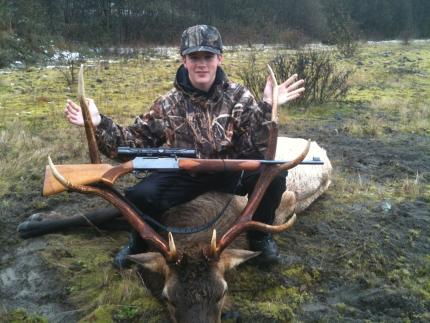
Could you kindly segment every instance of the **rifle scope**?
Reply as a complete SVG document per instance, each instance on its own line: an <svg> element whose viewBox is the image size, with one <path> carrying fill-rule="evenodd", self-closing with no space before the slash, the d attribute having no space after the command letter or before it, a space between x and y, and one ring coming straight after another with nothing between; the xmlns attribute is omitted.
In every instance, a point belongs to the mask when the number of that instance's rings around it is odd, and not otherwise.
<svg viewBox="0 0 430 323"><path fill-rule="evenodd" d="M117 151L118 155L124 156L135 157L174 157L195 158L196 156L196 149L168 148L161 147L155 148L144 148L122 147L118 147Z"/></svg>

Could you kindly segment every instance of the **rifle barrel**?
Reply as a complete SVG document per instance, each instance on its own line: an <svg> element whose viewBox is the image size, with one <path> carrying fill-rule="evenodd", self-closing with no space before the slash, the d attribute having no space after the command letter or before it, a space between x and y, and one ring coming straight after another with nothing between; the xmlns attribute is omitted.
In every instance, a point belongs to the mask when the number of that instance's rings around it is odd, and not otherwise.
<svg viewBox="0 0 430 323"><path fill-rule="evenodd" d="M309 160L304 160L299 164L304 165L323 165L324 163L320 158L316 156ZM281 164L289 162L290 161L280 160L261 160L259 161L263 164Z"/></svg>

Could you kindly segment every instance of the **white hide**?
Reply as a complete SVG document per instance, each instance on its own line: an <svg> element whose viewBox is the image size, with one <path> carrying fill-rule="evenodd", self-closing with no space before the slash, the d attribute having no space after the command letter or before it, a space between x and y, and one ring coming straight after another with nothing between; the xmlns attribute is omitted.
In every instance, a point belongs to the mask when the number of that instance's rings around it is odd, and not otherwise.
<svg viewBox="0 0 430 323"><path fill-rule="evenodd" d="M325 191L327 190L331 182L331 175L332 167L330 161L327 156L326 151L313 141L311 144L308 154L305 159L311 159L318 156L324 163L323 165L299 165L290 170L286 179L287 183L287 189L284 193L280 205L277 210L274 224L281 224L285 222L288 217L294 213L299 213L303 211ZM300 138L278 137L275 160L291 160L298 156L304 149L307 143L307 140ZM245 206L247 199L239 196L237 198L239 204L243 207Z"/></svg>
<svg viewBox="0 0 430 323"><path fill-rule="evenodd" d="M318 156L324 163L323 165L299 165L289 171L287 178L287 190L284 194L280 205L277 211L275 223L277 224L285 222L285 218L293 213L299 213L303 211L325 191L327 190L331 182L331 175L332 167L327 155L326 151L313 141L311 144L309 152L305 159L311 159ZM291 160L301 153L306 145L307 140L300 138L278 137L278 141L276 159L281 160Z"/></svg>

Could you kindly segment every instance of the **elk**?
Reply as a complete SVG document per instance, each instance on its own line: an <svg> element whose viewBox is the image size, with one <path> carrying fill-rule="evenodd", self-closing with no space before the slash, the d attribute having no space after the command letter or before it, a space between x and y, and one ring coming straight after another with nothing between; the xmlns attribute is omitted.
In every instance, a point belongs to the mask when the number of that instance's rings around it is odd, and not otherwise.
<svg viewBox="0 0 430 323"><path fill-rule="evenodd" d="M117 192L107 187L96 185L74 185L61 175L49 158L50 168L56 179L70 190L85 194L93 194L101 197L113 205L140 235L149 246L148 252L130 256L141 268L144 280L149 276L148 271L153 272L164 280L160 295L165 301L173 322L220 322L222 310L228 286L224 276L227 271L259 254L260 253L247 250L246 240L239 237L248 230L259 230L271 233L282 233L293 225L296 219L294 212L303 210L325 190L330 183L331 165L324 151L315 144L302 139L278 138L277 101L277 83L274 75L269 66L273 87L272 120L269 124L270 128L269 143L265 159L274 159L275 155L281 158L287 154L291 157L291 151L281 150L275 151L278 143L282 148L291 147L294 151L301 150L295 159L282 165L264 165L255 189L249 200L238 197L234 199L229 211L218 221L212 232L205 231L190 235L179 235L174 239L170 232L165 235L155 231L138 214ZM226 194L218 193L207 193L194 201L171 209L162 215L162 222L170 226L181 226L188 224L191 217L196 225L207 222L225 202ZM279 173L286 170L292 170L288 178L289 190L285 192L274 225L269 225L251 220L267 188L273 178ZM91 130L92 122L88 118L83 90L82 67L80 77L80 100L86 122L86 131L89 142L91 160L97 163L99 159L94 137L94 130ZM320 154L325 166L316 166L315 170L295 168L308 154L312 145L312 153ZM147 279L147 286L154 285L152 279ZM294 214L286 221L290 214Z"/></svg>

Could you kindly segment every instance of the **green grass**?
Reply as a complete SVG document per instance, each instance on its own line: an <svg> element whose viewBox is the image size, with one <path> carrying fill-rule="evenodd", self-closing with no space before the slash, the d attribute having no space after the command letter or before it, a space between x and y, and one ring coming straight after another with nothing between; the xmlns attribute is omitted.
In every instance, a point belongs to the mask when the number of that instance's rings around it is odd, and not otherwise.
<svg viewBox="0 0 430 323"><path fill-rule="evenodd" d="M13 323L48 323L48 320L38 315L33 315L26 313L26 311L22 309L18 309L13 311L12 311L3 315L0 310L0 313L2 321L2 322Z"/></svg>

